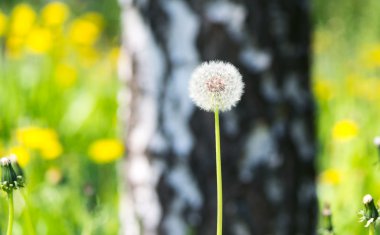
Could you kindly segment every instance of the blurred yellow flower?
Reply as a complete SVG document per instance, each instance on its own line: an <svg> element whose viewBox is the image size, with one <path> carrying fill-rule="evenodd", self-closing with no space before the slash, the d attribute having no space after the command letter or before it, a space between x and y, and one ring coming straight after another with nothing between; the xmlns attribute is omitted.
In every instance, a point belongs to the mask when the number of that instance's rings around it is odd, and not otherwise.
<svg viewBox="0 0 380 235"><path fill-rule="evenodd" d="M68 6L64 3L62 2L55 1L48 3L42 10L42 18L45 25L50 26L55 26L63 24L65 22L69 15L69 10Z"/></svg>
<svg viewBox="0 0 380 235"><path fill-rule="evenodd" d="M0 37L4 35L6 31L7 23L7 16L3 13L0 10Z"/></svg>
<svg viewBox="0 0 380 235"><path fill-rule="evenodd" d="M333 140L338 141L346 141L351 139L357 136L358 132L358 125L352 120L348 119L344 119L335 123L334 127L333 125L332 134Z"/></svg>
<svg viewBox="0 0 380 235"><path fill-rule="evenodd" d="M90 46L94 45L98 38L100 34L100 29L98 25L94 22L86 19L80 18L79 19L75 19L71 24L69 31L69 36L71 41L75 44L82 46Z"/></svg>
<svg viewBox="0 0 380 235"><path fill-rule="evenodd" d="M52 45L52 36L51 32L47 29L43 28L34 28L30 33L27 38L26 43L27 48L32 52L38 54L46 53L51 47Z"/></svg>
<svg viewBox="0 0 380 235"><path fill-rule="evenodd" d="M89 148L88 153L93 161L100 164L107 163L111 162L119 158L123 155L124 149L124 147L121 141L116 139L101 139L92 143Z"/></svg>
<svg viewBox="0 0 380 235"><path fill-rule="evenodd" d="M353 73L352 74L348 74L345 78L345 85L344 90L347 95L352 97L366 99L370 101L377 100L375 99L380 99L380 91L379 93L380 85L380 79L376 77L368 77L363 74Z"/></svg>
<svg viewBox="0 0 380 235"><path fill-rule="evenodd" d="M316 96L318 100L324 100L324 101L328 100L332 97L333 89L332 84L327 80L318 78L314 80L313 87L313 91Z"/></svg>
<svg viewBox="0 0 380 235"><path fill-rule="evenodd" d="M53 129L47 128L42 128L34 126L29 127L21 128L16 131L16 138L19 143L28 148L39 151L42 157L49 160L54 159L58 157L62 154L63 149L58 139L58 135Z"/></svg>
<svg viewBox="0 0 380 235"><path fill-rule="evenodd" d="M46 140L51 139L57 139L57 135L55 131L51 129L47 128L42 128L34 126L31 126L27 127L21 128L16 131L16 138L18 142L29 148L34 149L39 149L44 144Z"/></svg>
<svg viewBox="0 0 380 235"><path fill-rule="evenodd" d="M49 140L47 140L40 148L40 153L43 158L49 160L55 159L61 155L63 151L63 149L61 145L58 141L59 140L51 139Z"/></svg>
<svg viewBox="0 0 380 235"><path fill-rule="evenodd" d="M117 65L120 53L120 48L118 47L113 47L109 52L109 59L113 67L115 68Z"/></svg>
<svg viewBox="0 0 380 235"><path fill-rule="evenodd" d="M54 77L57 84L59 86L63 88L67 88L70 87L76 82L77 78L77 70L72 66L68 64L62 63L60 64L58 64L55 70L55 74Z"/></svg>
<svg viewBox="0 0 380 235"><path fill-rule="evenodd" d="M30 154L27 148L19 145L20 146L14 146L12 147L8 150L9 154L15 154L17 158L18 163L23 167L27 165L29 163L30 159Z"/></svg>
<svg viewBox="0 0 380 235"><path fill-rule="evenodd" d="M24 44L24 40L22 37L14 35L10 35L6 40L6 50L8 55L13 58L19 58L22 53L23 46Z"/></svg>
<svg viewBox="0 0 380 235"><path fill-rule="evenodd" d="M89 21L95 24L100 29L102 29L104 25L104 20L102 15L96 12L87 12L81 16L81 18Z"/></svg>
<svg viewBox="0 0 380 235"><path fill-rule="evenodd" d="M11 19L10 30L12 34L19 35L25 35L30 31L33 26L36 19L36 14L32 7L31 6L27 4L21 3L16 6L13 10L11 15Z"/></svg>
<svg viewBox="0 0 380 235"><path fill-rule="evenodd" d="M362 60L363 66L367 67L368 68L372 68L379 67L380 65L380 44L376 45L372 45L368 46L368 45L363 48Z"/></svg>
<svg viewBox="0 0 380 235"><path fill-rule="evenodd" d="M336 169L327 169L320 174L319 178L320 182L324 184L337 185L341 182L342 178L342 173L340 170Z"/></svg>

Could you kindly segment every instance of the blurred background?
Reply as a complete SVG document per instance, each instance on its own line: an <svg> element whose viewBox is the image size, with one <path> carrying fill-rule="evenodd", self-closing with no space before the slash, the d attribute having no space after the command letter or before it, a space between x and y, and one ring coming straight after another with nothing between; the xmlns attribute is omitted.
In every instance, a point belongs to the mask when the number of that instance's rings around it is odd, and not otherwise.
<svg viewBox="0 0 380 235"><path fill-rule="evenodd" d="M14 234L118 234L118 199L115 160L122 156L124 149L122 142L118 139L117 120L116 116L117 108L116 94L118 86L116 66L119 50L119 13L117 1L12 1L0 2L0 126L0 155L15 153L25 170L27 185L26 191L27 197L26 205L20 196L16 193L16 218ZM5 233L7 210L6 196L2 194L0 206L0 234Z"/></svg>
<svg viewBox="0 0 380 235"><path fill-rule="evenodd" d="M119 138L121 131L118 127L116 98L119 87L116 71L120 40L119 8L116 0L28 1L1 0L0 8L0 155L15 153L25 170L27 185L25 192L27 201L16 196L16 211L15 234L117 234L119 229L117 161L123 154L125 148ZM328 202L332 208L334 228L338 234L363 234L368 233L358 221L357 211L362 208L361 199L364 194L371 193L377 201L380 197L380 159L372 138L380 134L379 116L380 85L380 0L339 0L335 1L319 0L313 2L313 89L318 106L318 138L319 142L318 165L318 194L320 206ZM5 231L7 211L6 197L2 194L0 204L0 234ZM322 218L319 226L324 227Z"/></svg>
<svg viewBox="0 0 380 235"><path fill-rule="evenodd" d="M337 234L364 234L368 231L363 229L363 225L358 222L357 212L362 208L361 199L367 193L371 193L378 204L380 197L380 174L378 149L374 144L374 137L380 135L380 126L378 122L380 114L379 104L380 98L380 20L378 12L380 8L380 2L371 0L361 1L322 1L313 1L314 38L313 47L313 87L316 100L318 104L318 135L319 143L318 166L319 175L318 180L318 194L321 207L326 202L331 203L334 224Z"/></svg>

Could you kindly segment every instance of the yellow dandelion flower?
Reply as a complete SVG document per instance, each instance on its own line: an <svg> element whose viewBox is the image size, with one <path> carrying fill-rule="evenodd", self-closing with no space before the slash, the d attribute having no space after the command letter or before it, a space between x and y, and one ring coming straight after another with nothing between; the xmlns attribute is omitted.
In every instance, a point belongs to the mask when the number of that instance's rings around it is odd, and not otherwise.
<svg viewBox="0 0 380 235"><path fill-rule="evenodd" d="M52 36L51 32L47 29L43 28L34 28L30 33L27 38L26 43L25 43L27 47L32 53L41 54L46 53L51 48L53 40L52 41Z"/></svg>
<svg viewBox="0 0 380 235"><path fill-rule="evenodd" d="M16 131L16 138L19 143L28 148L39 151L39 152L43 158L49 160L54 159L58 157L63 153L63 149L58 139L58 136L54 129L46 128L42 128L34 126L27 127L21 128Z"/></svg>
<svg viewBox="0 0 380 235"><path fill-rule="evenodd" d="M53 129L47 128L42 128L34 126L29 126L27 127L21 128L16 131L16 138L19 143L29 148L34 149L41 149L45 142L51 140L57 140L58 138L57 134Z"/></svg>
<svg viewBox="0 0 380 235"><path fill-rule="evenodd" d="M3 13L0 10L0 37L4 35L6 31L7 23L7 16Z"/></svg>
<svg viewBox="0 0 380 235"><path fill-rule="evenodd" d="M32 28L36 19L36 14L32 7L30 5L22 3L23 4L18 4L13 10L11 15L11 19L10 30L12 34L19 35L26 35Z"/></svg>
<svg viewBox="0 0 380 235"><path fill-rule="evenodd" d="M342 173L340 170L336 169L327 169L321 173L319 177L319 181L324 184L337 185L342 181Z"/></svg>
<svg viewBox="0 0 380 235"><path fill-rule="evenodd" d="M317 78L313 84L313 91L316 96L318 100L322 100L324 101L328 100L332 97L333 89L332 84L327 80Z"/></svg>
<svg viewBox="0 0 380 235"><path fill-rule="evenodd" d="M63 24L67 19L69 15L69 10L68 6L64 3L62 2L55 1L48 3L42 10L42 18L45 25L50 26L57 26Z"/></svg>
<svg viewBox="0 0 380 235"><path fill-rule="evenodd" d="M100 29L102 29L104 25L104 20L102 15L96 12L87 12L81 16L81 18L89 21L94 23Z"/></svg>
<svg viewBox="0 0 380 235"><path fill-rule="evenodd" d="M363 48L362 61L363 66L367 67L368 68L375 68L380 66L380 44L376 45L368 45Z"/></svg>
<svg viewBox="0 0 380 235"><path fill-rule="evenodd" d="M68 64L62 63L56 67L54 77L56 82L59 87L66 88L70 87L76 82L77 78L77 70L72 66Z"/></svg>
<svg viewBox="0 0 380 235"><path fill-rule="evenodd" d="M350 140L357 136L358 132L359 129L357 123L352 120L348 119L344 119L335 123L334 127L333 125L332 134L333 140L338 141L345 141Z"/></svg>
<svg viewBox="0 0 380 235"><path fill-rule="evenodd" d="M12 58L18 58L21 56L23 49L24 44L24 40L22 37L14 35L12 35L6 38L6 44L5 42L6 47L7 55L11 57Z"/></svg>
<svg viewBox="0 0 380 235"><path fill-rule="evenodd" d="M350 74L348 74L345 78L345 92L346 90L348 94L352 96L353 95L355 95L356 91L356 87L358 86L358 82L362 81L364 79L361 75L354 73Z"/></svg>
<svg viewBox="0 0 380 235"><path fill-rule="evenodd" d="M57 158L62 154L63 150L62 145L56 140L51 139L47 141L45 141L44 145L41 146L39 150L42 157L47 160L52 160Z"/></svg>
<svg viewBox="0 0 380 235"><path fill-rule="evenodd" d="M69 30L69 35L70 39L74 44L82 46L90 46L94 45L100 35L100 30L99 26L95 23L89 20L81 18L77 19L75 19L72 23Z"/></svg>
<svg viewBox="0 0 380 235"><path fill-rule="evenodd" d="M378 92L380 88L380 80L377 78L364 78L359 81L355 82L357 83L354 91L356 92L353 94L359 98L367 99L368 100L373 101L377 99L380 99L380 93Z"/></svg>
<svg viewBox="0 0 380 235"><path fill-rule="evenodd" d="M123 155L124 149L124 147L121 141L116 139L101 139L92 143L89 148L88 153L92 160L97 163L102 164L111 162L119 158Z"/></svg>
<svg viewBox="0 0 380 235"><path fill-rule="evenodd" d="M27 148L23 147L25 146L14 146L12 147L8 150L9 154L15 154L17 158L18 163L23 167L27 165L29 163L30 159L30 154Z"/></svg>

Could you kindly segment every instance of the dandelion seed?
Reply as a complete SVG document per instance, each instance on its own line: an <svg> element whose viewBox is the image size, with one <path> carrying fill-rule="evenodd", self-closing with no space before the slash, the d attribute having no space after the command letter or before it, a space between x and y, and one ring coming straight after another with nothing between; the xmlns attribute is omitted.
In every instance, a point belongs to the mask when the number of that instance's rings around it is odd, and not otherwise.
<svg viewBox="0 0 380 235"><path fill-rule="evenodd" d="M227 111L234 107L240 99L242 95L244 86L241 75L237 69L232 64L220 61L211 61L209 62L205 62L195 69L192 75L189 86L189 92L191 98L197 106L206 111L213 111L217 109L221 111Z"/></svg>

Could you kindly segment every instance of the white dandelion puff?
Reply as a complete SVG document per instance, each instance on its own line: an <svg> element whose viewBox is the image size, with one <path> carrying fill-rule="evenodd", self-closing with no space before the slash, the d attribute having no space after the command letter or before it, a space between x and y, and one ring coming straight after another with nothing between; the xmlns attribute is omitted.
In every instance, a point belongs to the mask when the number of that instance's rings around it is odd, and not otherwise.
<svg viewBox="0 0 380 235"><path fill-rule="evenodd" d="M11 163L10 159L6 158L8 157L4 157L0 159L0 163L2 167L3 165L4 167L10 165Z"/></svg>
<svg viewBox="0 0 380 235"><path fill-rule="evenodd" d="M372 202L373 200L372 196L369 194L368 194L364 196L363 199L363 204L368 204Z"/></svg>
<svg viewBox="0 0 380 235"><path fill-rule="evenodd" d="M380 147L380 136L376 136L373 141L376 146L379 147Z"/></svg>
<svg viewBox="0 0 380 235"><path fill-rule="evenodd" d="M244 85L241 75L236 67L229 63L220 61L210 61L203 63L195 69L191 77L189 88L190 97L198 107L206 111L214 111L217 109L221 111L227 111L234 107L240 99L243 93Z"/></svg>

